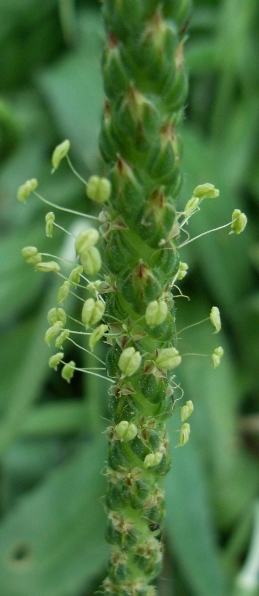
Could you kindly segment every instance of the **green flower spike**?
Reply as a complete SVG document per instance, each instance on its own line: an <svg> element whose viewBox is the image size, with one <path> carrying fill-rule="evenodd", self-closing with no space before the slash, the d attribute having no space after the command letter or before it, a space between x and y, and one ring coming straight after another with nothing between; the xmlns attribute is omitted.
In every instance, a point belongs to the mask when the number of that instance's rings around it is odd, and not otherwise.
<svg viewBox="0 0 259 596"><path fill-rule="evenodd" d="M103 206L98 218L85 214L81 215L98 221L99 229L88 227L75 240L76 255L80 261L60 288L58 301L64 300L72 285L80 285L80 300L84 290L93 297L83 294L82 325L98 325L89 335L90 350L105 333L108 346L106 360L107 377L112 384L109 391L109 413L106 508L108 514L107 539L112 547L107 576L100 590L106 596L157 596L155 581L162 567L162 547L160 533L155 533L152 528L163 524L165 508L162 480L170 468L169 440L166 430L166 421L172 414L172 370L181 364L181 357L177 349L177 334L175 323L174 282L186 275L187 265L179 260L178 249L207 233L179 242L181 230L204 199L216 198L220 192L208 183L196 187L183 212L176 211L182 183L181 162L181 144L178 129L184 115L188 87L183 52L191 6L191 0L104 0L103 13L107 36L102 63L105 98L99 143L105 177L91 176L87 183L74 170L68 156L70 145L68 139L56 147L52 157L53 172L65 157L73 171L86 186L87 197ZM48 344L54 339L58 351L69 336L65 312L58 308L51 311L45 339ZM56 262L43 263L36 247L26 247L23 257L38 270L60 272ZM192 412L193 404L189 399L181 409L180 447L186 444L190 434L190 425L186 421ZM239 234L246 226L246 216L236 209L232 216L231 231ZM37 186L37 181L33 179L18 189L18 199L24 201ZM77 368L71 360L62 367L62 377L69 382ZM217 332L221 329L218 307L213 307L209 317ZM212 364L217 367L223 354L223 348L214 349ZM50 359L51 366L56 367L63 354L62 350ZM47 234L52 235L54 221L52 215L48 214ZM103 270L98 280L84 278L99 273L102 266ZM100 239L100 251L96 246Z"/></svg>

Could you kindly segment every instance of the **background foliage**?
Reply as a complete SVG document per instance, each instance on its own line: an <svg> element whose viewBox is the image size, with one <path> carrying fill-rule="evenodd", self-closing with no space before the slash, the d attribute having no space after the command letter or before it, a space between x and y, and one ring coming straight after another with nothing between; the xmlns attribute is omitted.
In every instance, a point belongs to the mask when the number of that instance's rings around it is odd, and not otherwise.
<svg viewBox="0 0 259 596"><path fill-rule="evenodd" d="M63 237L56 233L52 241L45 237L44 220L46 209L32 199L26 208L16 201L16 188L31 176L40 179L40 191L51 200L76 209L92 210L79 183L63 164L53 178L50 174L50 157L54 146L65 138L71 139L73 161L85 177L102 170L97 148L100 116L103 97L100 68L100 59L103 36L99 5L96 1L50 0L21 0L12 4L9 0L0 0L0 154L1 158L0 181L1 246L0 277L1 372L0 473L0 594L11 596L92 596L105 572L107 547L104 541L105 514L102 498L105 482L100 472L104 467L106 443L103 432L107 415L107 383L78 375L70 386L48 368L49 349L44 343L47 310L56 304L57 284L51 277L35 273L23 262L20 252L24 245L37 245L39 249L54 252L65 250ZM259 107L258 33L259 19L257 0L196 0L186 51L186 59L190 73L190 92L183 129L185 182L182 194L182 206L186 203L195 185L211 181L220 191L220 200L209 202L189 225L192 236L228 221L235 206L248 214L249 224L242 237L228 236L226 230L207 236L182 250L181 260L188 260L190 272L180 289L192 299L178 298L178 329L205 317L213 304L220 307L224 327L219 342L226 352L221 367L214 372L207 359L187 356L178 376L187 398L195 403L190 444L176 451L178 423L173 420L171 426L173 469L167 478L166 560L159 588L161 596L243 596L259 593L258 572L259 509L258 500L259 472L259 402L258 377L259 355L258 227L259 209L259 158L258 135ZM205 324L182 334L181 351L210 353L216 345L209 326ZM70 217L58 214L58 222L65 227L72 225ZM82 354L70 354L84 365Z"/></svg>

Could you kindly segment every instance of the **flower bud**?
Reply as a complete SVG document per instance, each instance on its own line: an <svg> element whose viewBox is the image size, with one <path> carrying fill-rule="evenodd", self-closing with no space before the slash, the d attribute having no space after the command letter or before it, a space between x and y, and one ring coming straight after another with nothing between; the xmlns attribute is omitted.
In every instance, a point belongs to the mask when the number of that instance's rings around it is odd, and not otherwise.
<svg viewBox="0 0 259 596"><path fill-rule="evenodd" d="M179 264L179 268L177 276L177 280L181 280L185 277L187 273L188 267L187 263L181 262Z"/></svg>
<svg viewBox="0 0 259 596"><path fill-rule="evenodd" d="M66 314L63 308L59 308L55 307L48 311L47 319L50 325L54 325L55 323L60 321L62 322L62 326L65 326L66 322Z"/></svg>
<svg viewBox="0 0 259 596"><path fill-rule="evenodd" d="M141 361L141 357L140 352L135 350L135 349L133 346L126 348L122 351L118 363L118 365L123 375L124 376L132 376L138 369L140 365Z"/></svg>
<svg viewBox="0 0 259 596"><path fill-rule="evenodd" d="M59 166L61 161L65 158L69 151L70 147L70 140L66 140L61 143L62 144L57 145L53 152L52 157L52 161L53 171L55 171Z"/></svg>
<svg viewBox="0 0 259 596"><path fill-rule="evenodd" d="M213 333L218 333L221 329L221 325L220 312L218 308L218 307L213 306L210 312L210 320L212 324L215 328L215 332Z"/></svg>
<svg viewBox="0 0 259 596"><path fill-rule="evenodd" d="M17 195L18 200L24 202L37 187L38 185L38 181L34 178L29 180L28 180L22 185L18 188Z"/></svg>
<svg viewBox="0 0 259 596"><path fill-rule="evenodd" d="M64 356L64 354L63 352L59 352L49 358L49 366L54 369L57 370L57 368Z"/></svg>
<svg viewBox="0 0 259 596"><path fill-rule="evenodd" d="M45 217L46 227L46 236L52 238L53 234L54 223L55 221L55 216L53 212L48 212Z"/></svg>
<svg viewBox="0 0 259 596"><path fill-rule="evenodd" d="M94 329L89 338L89 346L92 351L93 349L96 344L104 335L108 329L108 325L102 324L95 329Z"/></svg>
<svg viewBox="0 0 259 596"><path fill-rule="evenodd" d="M157 452L153 453L147 454L144 460L144 467L147 468L153 467L157 465L161 462L163 455L161 452Z"/></svg>
<svg viewBox="0 0 259 596"><path fill-rule="evenodd" d="M168 312L168 308L167 303L163 300L154 300L149 303L146 309L145 317L147 323L150 327L154 327L163 323L167 316Z"/></svg>
<svg viewBox="0 0 259 596"><path fill-rule="evenodd" d="M238 209L235 209L232 214L232 223L231 225L232 233L240 234L244 229L245 228L247 223L247 216Z"/></svg>
<svg viewBox="0 0 259 596"><path fill-rule="evenodd" d="M47 261L49 262L41 262L37 264L36 263L35 269L42 272L54 272L58 273L60 271L60 267L57 262L51 261Z"/></svg>
<svg viewBox="0 0 259 596"><path fill-rule="evenodd" d="M189 418L189 417L192 413L194 409L193 402L190 400L189 399L183 407L181 407L181 421L183 422Z"/></svg>
<svg viewBox="0 0 259 596"><path fill-rule="evenodd" d="M190 424L185 422L182 426L180 430L180 437L179 441L178 446L183 446L188 442L190 434Z"/></svg>
<svg viewBox="0 0 259 596"><path fill-rule="evenodd" d="M103 203L108 201L111 193L111 185L110 181L106 178L101 178L97 176L91 176L88 181L86 189L86 193L89 199L102 203Z"/></svg>
<svg viewBox="0 0 259 596"><path fill-rule="evenodd" d="M71 360L69 363L65 364L63 368L62 369L61 374L62 378L68 382L69 384L74 374L75 368L75 362Z"/></svg>
<svg viewBox="0 0 259 596"><path fill-rule="evenodd" d="M155 363L157 367L162 369L163 370L170 370L180 365L181 361L181 357L177 349L173 347L169 347L171 348L162 348L162 349L158 351L158 355L155 360Z"/></svg>
<svg viewBox="0 0 259 596"><path fill-rule="evenodd" d="M72 284L76 286L77 285L80 283L80 279L81 275L83 272L83 267L80 265L76 266L71 272L69 276L69 282L70 280Z"/></svg>
<svg viewBox="0 0 259 596"><path fill-rule="evenodd" d="M84 272L88 275L93 275L98 273L100 269L102 264L101 257L99 250L94 246L90 246L89 249L80 254L80 260L83 267Z"/></svg>
<svg viewBox="0 0 259 596"><path fill-rule="evenodd" d="M122 440L128 441L133 439L136 437L138 430L135 424L127 421L122 420L119 424L115 426L115 429L117 434L120 438Z"/></svg>
<svg viewBox="0 0 259 596"><path fill-rule="evenodd" d="M65 300L69 293L70 289L70 282L67 280L66 280L59 289L58 292L57 301L58 303L62 303Z"/></svg>
<svg viewBox="0 0 259 596"><path fill-rule="evenodd" d="M99 233L97 229L95 228L90 228L81 232L78 236L75 241L75 246L76 252L79 256L80 255L90 247L96 244L99 238Z"/></svg>
<svg viewBox="0 0 259 596"><path fill-rule="evenodd" d="M91 325L93 325L99 321L100 321L104 313L105 309L105 304L100 300L95 300L92 298L88 298L85 302L83 306L81 319L82 317L82 321L86 326Z"/></svg>
<svg viewBox="0 0 259 596"><path fill-rule="evenodd" d="M184 210L184 215L185 217L189 217L195 210L199 204L200 203L200 199L198 197L192 196L190 200L186 203Z"/></svg>
<svg viewBox="0 0 259 596"><path fill-rule="evenodd" d="M28 265L36 265L42 261L42 257L37 248L32 246L27 246L22 249L22 255Z"/></svg>
<svg viewBox="0 0 259 596"><path fill-rule="evenodd" d="M63 347L63 343L68 339L69 335L70 334L68 329L64 329L56 339L55 343L55 347L58 348L58 349Z"/></svg>
<svg viewBox="0 0 259 596"><path fill-rule="evenodd" d="M197 197L201 200L208 198L217 198L219 195L219 190L215 188L215 186L209 183L206 183L202 185L199 185L194 189L193 194L196 198Z"/></svg>
<svg viewBox="0 0 259 596"><path fill-rule="evenodd" d="M212 359L212 363L214 368L217 368L220 364L221 359L224 354L224 351L222 347L218 347L217 349L216 347L211 357Z"/></svg>
<svg viewBox="0 0 259 596"><path fill-rule="evenodd" d="M63 326L62 321L57 321L56 323L49 328L47 330L45 334L45 342L49 345L52 340L61 330Z"/></svg>

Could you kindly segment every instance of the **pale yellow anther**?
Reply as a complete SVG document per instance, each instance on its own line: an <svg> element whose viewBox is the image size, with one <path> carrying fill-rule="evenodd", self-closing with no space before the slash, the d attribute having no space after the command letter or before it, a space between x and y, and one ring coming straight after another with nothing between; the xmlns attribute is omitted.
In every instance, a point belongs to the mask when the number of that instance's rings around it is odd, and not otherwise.
<svg viewBox="0 0 259 596"><path fill-rule="evenodd" d="M131 347L125 348L120 355L118 365L120 369L123 376L128 377L133 375L138 369L140 365L141 361L141 356L140 352L136 350L132 345Z"/></svg>
<svg viewBox="0 0 259 596"><path fill-rule="evenodd" d="M218 308L218 307L213 306L210 312L210 320L215 329L215 332L213 333L218 333L221 329L221 323L220 312Z"/></svg>
<svg viewBox="0 0 259 596"><path fill-rule="evenodd" d="M66 140L61 143L57 145L53 152L52 157L52 161L53 171L54 171L59 167L60 163L68 153L70 148L70 141L66 139Z"/></svg>

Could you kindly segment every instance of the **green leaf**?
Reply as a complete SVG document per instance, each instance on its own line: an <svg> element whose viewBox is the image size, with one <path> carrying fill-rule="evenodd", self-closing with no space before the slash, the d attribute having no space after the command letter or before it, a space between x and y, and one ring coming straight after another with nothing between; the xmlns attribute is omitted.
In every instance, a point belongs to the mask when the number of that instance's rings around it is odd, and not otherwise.
<svg viewBox="0 0 259 596"><path fill-rule="evenodd" d="M84 38L75 51L70 53L54 66L43 72L38 77L38 84L46 98L62 135L70 140L72 146L78 153L80 157L89 160L96 151L98 144L98 137L100 126L101 109L103 96L102 87L100 61L101 55L100 32L100 18L97 12L87 11L86 15L80 19L84 30Z"/></svg>
<svg viewBox="0 0 259 596"><path fill-rule="evenodd" d="M173 462L173 469L166 479L166 503L167 511L166 526L170 545L186 580L191 588L193 593L199 596L222 596L226 595L226 589L223 571L221 567L215 539L215 530L209 508L209 496L205 478L205 473L200 455L193 441L190 439L191 443L176 451L173 445L171 451Z"/></svg>
<svg viewBox="0 0 259 596"><path fill-rule="evenodd" d="M107 547L104 540L104 510L100 499L104 489L104 482L100 473L103 464L105 444L103 437L91 444L79 447L71 459L52 472L40 486L23 497L15 508L0 525L0 593L6 596L77 596L80 591L85 588L103 566L107 555Z"/></svg>

